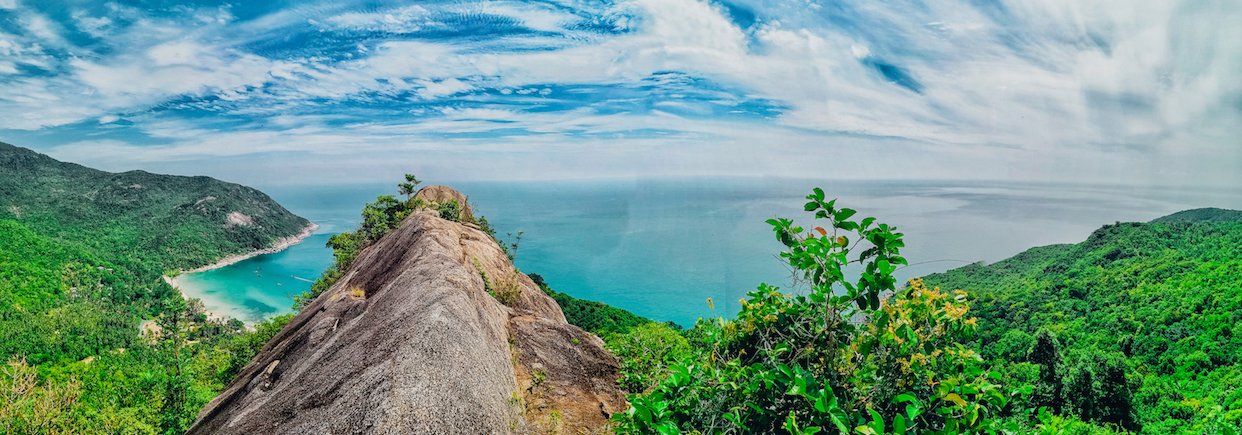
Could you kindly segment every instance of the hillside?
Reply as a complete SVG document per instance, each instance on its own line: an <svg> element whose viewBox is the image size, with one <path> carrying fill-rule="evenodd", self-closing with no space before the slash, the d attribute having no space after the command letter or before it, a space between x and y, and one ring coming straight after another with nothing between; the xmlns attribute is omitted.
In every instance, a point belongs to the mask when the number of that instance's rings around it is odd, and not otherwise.
<svg viewBox="0 0 1242 435"><path fill-rule="evenodd" d="M464 196L441 186L427 186L404 205L392 202L393 218L342 267L342 274L303 307L203 412L189 434L256 433L596 433L606 427L609 414L624 410L625 400L617 384L618 360L604 349L603 340L567 322L561 308L537 283L517 270L495 238L475 224Z"/></svg>
<svg viewBox="0 0 1242 435"><path fill-rule="evenodd" d="M1219 433L1242 422L1242 306L1242 212L1217 209L1199 209L1180 212L1145 223L1121 223L1103 226L1079 244L1039 247L991 265L975 264L925 278L926 284L967 291L975 300L972 312L978 316L979 332L976 340L986 358L1008 367L1014 379L1026 379L1036 386L1034 401L1100 423L1115 424L1149 433ZM1045 361L1045 372L1031 362Z"/></svg>
<svg viewBox="0 0 1242 435"><path fill-rule="evenodd" d="M1201 208L1178 212L1153 220L1152 223L1172 223L1219 222L1242 222L1242 211L1221 209L1217 208Z"/></svg>
<svg viewBox="0 0 1242 435"><path fill-rule="evenodd" d="M206 177L189 177L154 174L142 171L110 173L56 160L30 150L0 143L0 219L12 219L45 236L78 245L97 252L107 252L111 259L133 265L157 265L165 269L186 269L207 264L227 255L253 251L269 246L278 239L296 234L310 223L294 215L267 196L255 189Z"/></svg>
<svg viewBox="0 0 1242 435"><path fill-rule="evenodd" d="M209 178L160 175L137 171L115 174L58 161L26 149L0 143L0 359L9 364L0 375L0 389L14 392L0 399L0 433L141 433L180 432L192 421L194 413L223 387L223 382L256 352L270 330L261 324L256 332L241 331L239 323L209 323L199 304L187 304L180 294L161 280L162 273L205 265L227 256L265 248L277 240L297 233L310 223L294 215L257 190Z"/></svg>

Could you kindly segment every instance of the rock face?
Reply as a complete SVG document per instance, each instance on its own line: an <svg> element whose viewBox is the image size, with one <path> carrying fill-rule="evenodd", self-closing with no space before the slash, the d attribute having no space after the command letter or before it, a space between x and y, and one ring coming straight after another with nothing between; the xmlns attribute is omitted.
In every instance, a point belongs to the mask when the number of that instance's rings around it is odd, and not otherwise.
<svg viewBox="0 0 1242 435"><path fill-rule="evenodd" d="M189 434L253 434L562 433L607 432L607 415L624 410L624 396L616 386L617 362L599 338L567 323L558 305L526 276L517 271L493 239L473 226L441 219L433 209L413 213L401 226L361 252L344 277L300 312L202 412ZM464 198L459 192L437 187L437 199L450 196Z"/></svg>
<svg viewBox="0 0 1242 435"><path fill-rule="evenodd" d="M422 188L418 191L415 196L429 203L445 203L450 201L454 201L461 206L461 219L465 221L474 221L473 213L466 196L458 191L447 186L439 185L433 185Z"/></svg>

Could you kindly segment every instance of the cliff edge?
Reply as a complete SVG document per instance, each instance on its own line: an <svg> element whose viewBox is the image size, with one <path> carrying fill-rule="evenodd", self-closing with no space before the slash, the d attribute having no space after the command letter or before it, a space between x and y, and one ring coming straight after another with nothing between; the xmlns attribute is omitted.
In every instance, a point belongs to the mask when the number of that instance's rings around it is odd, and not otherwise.
<svg viewBox="0 0 1242 435"><path fill-rule="evenodd" d="M567 323L558 305L514 266L494 240L475 226L443 219L433 209L414 212L399 227L362 251L342 278L299 313L201 413L189 434L424 433L587 433L608 431L608 416L625 408L624 394L616 386L618 361L603 348L603 340ZM442 186L431 186L418 193L428 199L459 198L464 205L466 197Z"/></svg>

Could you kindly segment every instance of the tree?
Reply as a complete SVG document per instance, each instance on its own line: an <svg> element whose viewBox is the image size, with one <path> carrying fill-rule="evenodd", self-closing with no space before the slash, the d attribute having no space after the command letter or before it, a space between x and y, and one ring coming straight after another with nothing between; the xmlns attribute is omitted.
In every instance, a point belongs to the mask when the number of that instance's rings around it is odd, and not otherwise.
<svg viewBox="0 0 1242 435"><path fill-rule="evenodd" d="M1065 387L1064 391L1066 404L1069 410L1084 420L1093 420L1095 416L1096 392L1094 374L1090 362L1079 359L1076 364L1071 365L1067 371L1064 383Z"/></svg>
<svg viewBox="0 0 1242 435"><path fill-rule="evenodd" d="M392 229L396 227L402 217L401 212L407 211L401 202L390 195L382 195L377 197L375 202L370 203L365 206L362 213L363 221L359 231L365 238L367 242L375 241Z"/></svg>
<svg viewBox="0 0 1242 435"><path fill-rule="evenodd" d="M1048 407L1055 413L1060 413L1062 402L1062 379L1059 371L1062 359L1059 342L1052 332L1045 330L1040 330L1037 334L1035 343L1028 354L1029 361L1040 366L1040 375L1032 397L1033 403L1036 407Z"/></svg>
<svg viewBox="0 0 1242 435"><path fill-rule="evenodd" d="M1132 389L1126 375L1128 367L1124 357L1117 353L1092 350L1078 353L1073 357L1074 363L1066 375L1065 386L1065 401L1080 419L1116 425L1132 431L1140 428L1135 418L1132 401Z"/></svg>
<svg viewBox="0 0 1242 435"><path fill-rule="evenodd" d="M421 184L421 181L417 179L415 175L407 173L403 176L405 181L398 184L400 195L405 195L407 199L417 192L417 186Z"/></svg>
<svg viewBox="0 0 1242 435"><path fill-rule="evenodd" d="M77 378L71 378L65 383L46 382L40 383L38 379L37 368L28 365L24 358L14 357L8 361L7 365L0 366L0 433L72 433L73 425L69 415L78 404L82 394L82 384Z"/></svg>
<svg viewBox="0 0 1242 435"><path fill-rule="evenodd" d="M1096 381L1098 382L1097 412L1099 421L1116 424L1127 429L1137 431L1139 427L1134 417L1131 388L1126 376L1128 368L1124 357L1114 353L1097 354L1095 360Z"/></svg>
<svg viewBox="0 0 1242 435"><path fill-rule="evenodd" d="M173 370L167 376L160 413L160 426L164 433L171 434L183 433L194 420L195 409L187 409L187 395L192 378L185 370L186 362L185 346L188 324L189 305L181 297L165 301L163 312L157 320L161 330L161 343L167 353L166 355Z"/></svg>

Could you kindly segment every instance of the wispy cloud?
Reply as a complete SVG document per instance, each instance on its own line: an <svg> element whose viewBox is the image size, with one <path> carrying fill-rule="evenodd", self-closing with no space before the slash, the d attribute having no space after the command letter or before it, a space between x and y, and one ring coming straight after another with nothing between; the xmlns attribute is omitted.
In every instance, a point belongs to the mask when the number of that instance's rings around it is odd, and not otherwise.
<svg viewBox="0 0 1242 435"><path fill-rule="evenodd" d="M144 9L122 3L80 4L59 8L13 0L0 0L0 137L15 137L65 156L112 165L176 165L244 155L284 155L308 165L320 156L356 153L397 156L416 150L428 158L449 159L477 149L517 159L513 166L549 176L729 173L812 175L848 176L959 177L1014 177L1061 180L1221 184L1242 182L1242 152L1235 138L1242 136L1242 34L1242 11L1220 2L1166 2L1155 4L1108 1L874 3L870 2L646 0L598 2L453 2L378 6L341 2L221 6L210 4ZM549 153L577 156L583 167L561 163L549 168ZM618 164L590 166L605 155Z"/></svg>

